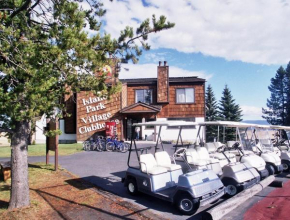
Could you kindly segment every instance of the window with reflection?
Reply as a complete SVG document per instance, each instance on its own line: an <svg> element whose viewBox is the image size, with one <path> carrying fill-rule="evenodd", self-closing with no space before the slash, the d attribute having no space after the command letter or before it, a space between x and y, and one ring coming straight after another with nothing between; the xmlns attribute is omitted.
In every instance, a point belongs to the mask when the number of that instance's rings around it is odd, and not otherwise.
<svg viewBox="0 0 290 220"><path fill-rule="evenodd" d="M135 90L135 100L136 104L138 102L142 102L150 104L152 103L152 90L150 89L144 89L140 90Z"/></svg>

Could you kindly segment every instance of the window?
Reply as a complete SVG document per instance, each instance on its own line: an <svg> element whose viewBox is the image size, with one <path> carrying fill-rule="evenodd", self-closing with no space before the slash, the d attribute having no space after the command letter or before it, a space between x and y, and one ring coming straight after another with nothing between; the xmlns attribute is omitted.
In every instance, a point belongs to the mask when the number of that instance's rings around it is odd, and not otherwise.
<svg viewBox="0 0 290 220"><path fill-rule="evenodd" d="M147 90L145 89L141 90L136 90L135 93L135 102L138 103L136 102L141 102L148 103L148 104L152 103L152 90L150 89Z"/></svg>
<svg viewBox="0 0 290 220"><path fill-rule="evenodd" d="M194 103L194 89L192 88L179 88L181 89L176 89L176 103Z"/></svg>
<svg viewBox="0 0 290 220"><path fill-rule="evenodd" d="M195 118L167 118L168 121L182 121L195 122ZM197 127L193 126L187 126L183 127L183 129L194 129ZM171 127L167 127L167 129L179 129L179 127L177 126L169 126Z"/></svg>

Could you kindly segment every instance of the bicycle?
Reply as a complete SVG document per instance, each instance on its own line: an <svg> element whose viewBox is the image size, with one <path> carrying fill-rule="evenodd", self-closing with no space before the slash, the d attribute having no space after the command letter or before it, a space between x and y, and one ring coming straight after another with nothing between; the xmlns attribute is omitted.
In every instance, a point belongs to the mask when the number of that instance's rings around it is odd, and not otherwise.
<svg viewBox="0 0 290 220"><path fill-rule="evenodd" d="M96 140L94 141L93 146L93 150L102 151L106 150L106 141L103 136L98 136Z"/></svg>
<svg viewBox="0 0 290 220"><path fill-rule="evenodd" d="M83 144L83 149L86 151L101 151L106 150L106 143L105 139L101 136L98 136L96 140L91 139L88 141L84 141Z"/></svg>
<svg viewBox="0 0 290 220"><path fill-rule="evenodd" d="M113 139L109 138L107 140L106 146L106 150L110 152L112 151L116 151L120 152L125 153L127 152L130 146L130 144L123 141L118 141L118 139L116 138Z"/></svg>
<svg viewBox="0 0 290 220"><path fill-rule="evenodd" d="M83 150L86 151L90 151L90 145L91 147L90 141L84 141L83 144Z"/></svg>

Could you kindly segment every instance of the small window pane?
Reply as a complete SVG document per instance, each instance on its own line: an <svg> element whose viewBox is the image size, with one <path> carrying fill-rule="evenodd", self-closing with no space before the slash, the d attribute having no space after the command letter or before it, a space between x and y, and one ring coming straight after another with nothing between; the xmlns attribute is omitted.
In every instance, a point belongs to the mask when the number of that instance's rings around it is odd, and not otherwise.
<svg viewBox="0 0 290 220"><path fill-rule="evenodd" d="M142 90L136 90L136 102L140 102L138 101L143 102L144 102L144 91Z"/></svg>
<svg viewBox="0 0 290 220"><path fill-rule="evenodd" d="M184 103L185 101L185 90L183 89L178 89L176 90L177 96L177 102L180 103Z"/></svg>
<svg viewBox="0 0 290 220"><path fill-rule="evenodd" d="M194 102L194 98L193 93L194 95L193 88L187 88L185 89L186 97L186 102L189 103L193 103Z"/></svg>
<svg viewBox="0 0 290 220"><path fill-rule="evenodd" d="M144 90L145 96L144 100L145 98L144 102L147 103L152 103L152 91L150 90Z"/></svg>

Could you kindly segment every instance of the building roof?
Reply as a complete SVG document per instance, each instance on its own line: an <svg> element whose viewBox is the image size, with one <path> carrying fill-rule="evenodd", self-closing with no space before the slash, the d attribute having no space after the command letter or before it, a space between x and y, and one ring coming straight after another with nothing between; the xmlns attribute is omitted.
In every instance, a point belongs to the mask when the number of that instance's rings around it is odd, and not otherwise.
<svg viewBox="0 0 290 220"><path fill-rule="evenodd" d="M157 78L135 78L133 79L121 79L119 80L123 83L134 84L144 84L142 83L151 84L156 84L157 82ZM199 78L196 76L192 76L190 77L169 77L169 83L176 83L193 82L205 82L205 79Z"/></svg>

